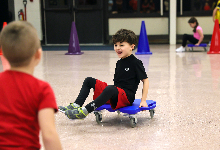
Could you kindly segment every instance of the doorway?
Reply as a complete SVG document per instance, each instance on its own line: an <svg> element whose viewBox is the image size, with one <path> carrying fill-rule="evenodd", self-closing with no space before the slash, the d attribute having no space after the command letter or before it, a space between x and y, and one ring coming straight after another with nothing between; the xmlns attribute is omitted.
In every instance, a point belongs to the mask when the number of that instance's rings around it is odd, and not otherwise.
<svg viewBox="0 0 220 150"><path fill-rule="evenodd" d="M3 22L9 22L9 17L8 4L8 0L1 0L0 3L0 31L1 31L3 26Z"/></svg>
<svg viewBox="0 0 220 150"><path fill-rule="evenodd" d="M73 21L75 22L80 44L90 44L94 43L99 44L103 44L103 5L102 0L43 0L44 20L43 22L44 24L45 45L53 44L51 45L60 44L68 44L70 36L71 30L71 25Z"/></svg>

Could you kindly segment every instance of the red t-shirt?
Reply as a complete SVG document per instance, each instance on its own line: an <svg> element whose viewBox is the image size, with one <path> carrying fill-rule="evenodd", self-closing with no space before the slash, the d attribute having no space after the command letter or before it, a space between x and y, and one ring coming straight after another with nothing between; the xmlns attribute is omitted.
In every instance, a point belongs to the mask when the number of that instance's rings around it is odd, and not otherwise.
<svg viewBox="0 0 220 150"><path fill-rule="evenodd" d="M55 109L55 113L57 110L57 106L54 94L52 89L49 84L36 78L31 75L22 72L12 71L9 70L4 72L0 73L0 149L3 150L14 150L12 149L20 150L40 149L39 136L39 132L38 113L40 109L47 108L51 108Z"/></svg>

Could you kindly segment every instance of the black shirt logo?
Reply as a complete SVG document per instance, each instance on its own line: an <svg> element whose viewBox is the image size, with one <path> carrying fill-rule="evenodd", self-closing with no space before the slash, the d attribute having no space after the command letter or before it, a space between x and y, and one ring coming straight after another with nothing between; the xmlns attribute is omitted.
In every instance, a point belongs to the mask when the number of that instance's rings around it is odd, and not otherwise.
<svg viewBox="0 0 220 150"><path fill-rule="evenodd" d="M125 71L129 71L129 68L125 68Z"/></svg>

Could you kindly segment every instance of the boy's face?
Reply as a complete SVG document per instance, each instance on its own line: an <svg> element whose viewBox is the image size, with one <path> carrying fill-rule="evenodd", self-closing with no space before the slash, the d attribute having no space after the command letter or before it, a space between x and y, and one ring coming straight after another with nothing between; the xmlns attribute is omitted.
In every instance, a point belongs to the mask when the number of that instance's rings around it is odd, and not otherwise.
<svg viewBox="0 0 220 150"><path fill-rule="evenodd" d="M135 45L134 44L130 45L129 43L125 42L118 42L114 44L114 49L118 56L118 57L123 59L131 55L132 54L132 50L133 50Z"/></svg>

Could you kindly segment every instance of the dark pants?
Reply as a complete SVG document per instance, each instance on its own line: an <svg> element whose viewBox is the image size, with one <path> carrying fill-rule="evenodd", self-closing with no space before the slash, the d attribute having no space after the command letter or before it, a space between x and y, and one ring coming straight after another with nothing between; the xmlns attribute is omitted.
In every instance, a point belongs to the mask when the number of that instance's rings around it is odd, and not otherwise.
<svg viewBox="0 0 220 150"><path fill-rule="evenodd" d="M93 101L85 106L85 107L89 113L90 113L96 109L97 108L103 105L110 99L111 99L111 103L116 104L117 104L118 98L118 90L115 86L111 85L108 85L98 97ZM84 103L89 94L91 88L93 88L95 90L96 79L95 79L91 77L87 77L84 81L82 87L78 96L75 102L76 104L80 105L81 108Z"/></svg>
<svg viewBox="0 0 220 150"><path fill-rule="evenodd" d="M182 46L185 47L187 42L187 40L192 43L195 44L197 44L199 40L193 37L192 35L184 34L183 37Z"/></svg>

